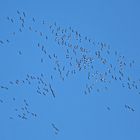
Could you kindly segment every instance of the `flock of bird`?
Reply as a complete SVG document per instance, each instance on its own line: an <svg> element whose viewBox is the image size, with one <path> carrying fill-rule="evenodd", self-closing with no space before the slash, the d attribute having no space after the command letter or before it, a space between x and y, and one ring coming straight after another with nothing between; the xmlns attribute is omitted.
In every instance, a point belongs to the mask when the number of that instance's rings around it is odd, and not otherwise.
<svg viewBox="0 0 140 140"><path fill-rule="evenodd" d="M97 42L91 38L83 35L71 27L64 28L56 23L49 23L45 20L39 21L34 17L30 18L25 12L17 11L16 16L14 17L7 16L4 20L8 23L9 26L14 26L14 31L9 35L12 37L6 39L0 38L0 47L4 48L5 47L12 45L12 41L21 34L23 34L23 41L26 32L28 32L28 35L33 34L39 39L32 43L35 50L39 52L40 56L38 58L41 64L47 67L48 62L51 66L49 68L50 74L43 72L39 75L28 73L27 75L25 72L25 78L12 80L10 78L5 85L1 83L0 87L1 91L3 90L10 91L11 87L17 88L35 85L35 93L44 97L50 96L55 99L59 96L53 86L54 79L59 79L63 82L75 76L79 73L83 73L86 78L86 84L82 86L84 87L82 93L86 95L86 96L90 94L95 93L109 92L110 85L116 82L120 84L120 86L138 94L140 94L139 85L140 80L136 79L129 75L128 70L133 68L135 64L135 60L128 61L126 57L118 52L113 50L108 44L101 42ZM37 118L38 116L36 113L32 112L28 103L26 99L23 100L24 105L18 108L14 108L15 116L22 120L26 120L32 117ZM18 53L19 57L20 56L26 57L25 51L19 48ZM136 110L130 106L125 104L124 106L126 110L134 112ZM59 130L54 123L51 123L52 127L55 130L55 134L58 134ZM43 28L46 30L40 30L36 27L38 24ZM0 103L4 105L4 100L0 98ZM13 97L12 101L16 103L16 97ZM9 119L13 120L14 116L10 116ZM111 111L111 107L107 107L107 110ZM54 42L49 44L50 39Z"/></svg>
<svg viewBox="0 0 140 140"><path fill-rule="evenodd" d="M33 112L31 112L29 106L30 108L29 104L28 104L26 99L23 100L24 106L22 106L19 108L15 108L14 111L17 112L16 116L21 119L26 120L27 120L29 116L36 117L37 117L37 114ZM9 118L10 119L14 119L11 115ZM14 97L13 99L14 103L16 99Z"/></svg>

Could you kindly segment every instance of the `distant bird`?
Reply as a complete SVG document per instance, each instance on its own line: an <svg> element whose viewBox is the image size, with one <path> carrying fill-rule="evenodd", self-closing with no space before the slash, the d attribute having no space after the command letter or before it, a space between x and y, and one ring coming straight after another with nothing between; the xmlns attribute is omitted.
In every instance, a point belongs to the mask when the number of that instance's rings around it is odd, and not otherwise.
<svg viewBox="0 0 140 140"><path fill-rule="evenodd" d="M22 53L23 52L19 51L19 55L22 55Z"/></svg>
<svg viewBox="0 0 140 140"><path fill-rule="evenodd" d="M58 132L59 130L55 125L53 122L52 124L51 124L54 129Z"/></svg>
<svg viewBox="0 0 140 140"><path fill-rule="evenodd" d="M110 107L106 107L108 108L106 109L110 111L111 110Z"/></svg>

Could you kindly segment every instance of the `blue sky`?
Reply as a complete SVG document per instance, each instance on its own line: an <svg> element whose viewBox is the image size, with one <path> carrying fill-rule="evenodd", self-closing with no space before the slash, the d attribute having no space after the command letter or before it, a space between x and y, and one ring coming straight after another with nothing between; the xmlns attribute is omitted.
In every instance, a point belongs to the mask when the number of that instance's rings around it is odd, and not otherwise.
<svg viewBox="0 0 140 140"><path fill-rule="evenodd" d="M78 140L104 140L140 140L140 108L139 79L139 60L140 44L139 40L140 26L139 10L140 2L137 0L120 0L116 1L110 0L70 0L72 1L61 0L57 1L53 0L29 0L20 1L0 0L0 40L5 43L0 45L0 86L8 87L8 91L4 88L0 88L0 108L1 112L0 121L0 140L40 140ZM82 37L82 43L77 43L73 33L71 33L72 37L69 44L76 44L88 50L87 57L93 58L93 69L89 68L86 62L87 69L79 71L75 66L69 66L69 59L64 58L67 51L64 46L60 45L55 40L55 36L56 26L69 32L69 27L78 32ZM90 80L87 77L88 73L98 75L100 71L105 72L109 67L99 62L95 55L95 51L101 47L101 42L111 47L109 56L102 51L102 56L107 59L108 65L112 64L115 70L111 72L111 76L106 75L108 81L103 84L93 76ZM123 55L126 66L124 73L124 82L125 88L122 87L122 83L118 79L118 72L120 68L117 64L118 57L122 60ZM36 78L42 78L49 88L47 95L39 94L38 90L44 90L44 84ZM57 55L60 67L62 73L62 78L59 71L55 71L53 67L56 67L54 54ZM77 51L76 57L69 48L71 60L81 59L81 52ZM94 83L93 89L86 95L84 94L86 87ZM85 36L95 42L95 45L85 41ZM20 14L24 20L24 28L21 27ZM56 97L54 98L50 88L52 88ZM66 73L69 69L70 73L66 79ZM117 80L112 80L112 75L117 77ZM19 115L27 117L27 119L22 119ZM131 91L128 87L131 82ZM131 69L130 64L134 60ZM77 71L74 75L72 70ZM25 111L28 115L24 116ZM17 10L21 13L18 15ZM34 76L36 79L31 80ZM48 57L50 53L51 59ZM131 79L129 83L128 77ZM55 123L55 127L51 125ZM22 13L25 12L25 17ZM13 19L13 24L10 20ZM21 28L22 32L18 31ZM41 46L44 46L43 51ZM59 129L58 132L55 128ZM46 49L46 55L44 52ZM62 71L65 65L64 71ZM62 79L64 76L64 82ZM132 85L134 83L134 89ZM8 20L7 17L11 18Z"/></svg>

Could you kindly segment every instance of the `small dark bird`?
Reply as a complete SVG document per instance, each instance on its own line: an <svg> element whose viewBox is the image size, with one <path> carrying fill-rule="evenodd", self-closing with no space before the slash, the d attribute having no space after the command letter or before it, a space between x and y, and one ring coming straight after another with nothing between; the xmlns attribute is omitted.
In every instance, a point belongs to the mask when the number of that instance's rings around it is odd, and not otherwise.
<svg viewBox="0 0 140 140"><path fill-rule="evenodd" d="M110 107L106 107L108 108L106 109L110 111L111 110Z"/></svg>
<svg viewBox="0 0 140 140"><path fill-rule="evenodd" d="M23 12L23 16L26 17L25 12Z"/></svg>
<svg viewBox="0 0 140 140"><path fill-rule="evenodd" d="M57 131L59 131L59 130L55 125L53 122L52 124L51 124L53 128Z"/></svg>
<svg viewBox="0 0 140 140"><path fill-rule="evenodd" d="M19 51L19 55L22 55L22 53L23 52Z"/></svg>

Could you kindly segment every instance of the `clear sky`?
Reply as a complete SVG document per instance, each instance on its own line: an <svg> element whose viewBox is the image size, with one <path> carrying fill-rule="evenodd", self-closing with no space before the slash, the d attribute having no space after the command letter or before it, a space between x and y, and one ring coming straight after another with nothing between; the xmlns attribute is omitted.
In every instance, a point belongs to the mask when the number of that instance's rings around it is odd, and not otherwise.
<svg viewBox="0 0 140 140"><path fill-rule="evenodd" d="M140 54L139 56L140 48L140 1L136 0L68 0L26 0L22 1L14 0L0 0L0 112L0 140L92 140L140 140L140 72ZM88 52L82 52L80 47L85 48ZM80 63L80 71L79 69L77 61ZM72 48L78 45L78 49ZM100 56L98 51L100 51L101 57ZM85 54L86 60L83 57ZM103 62L107 61L104 65Z"/></svg>

